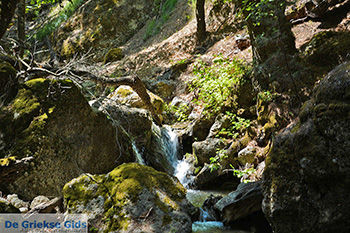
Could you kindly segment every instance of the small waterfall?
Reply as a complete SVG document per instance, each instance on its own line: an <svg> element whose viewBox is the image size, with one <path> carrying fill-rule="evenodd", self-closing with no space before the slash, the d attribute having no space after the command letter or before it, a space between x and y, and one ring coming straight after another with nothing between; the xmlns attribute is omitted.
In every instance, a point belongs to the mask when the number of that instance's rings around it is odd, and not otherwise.
<svg viewBox="0 0 350 233"><path fill-rule="evenodd" d="M174 171L173 175L178 178L180 182L184 187L188 188L188 186L191 181L191 179L189 179L189 173L192 165L185 160L185 157L181 160L178 159L178 155L179 143L178 135L174 132L170 126L166 125L159 129L160 130L162 138L162 142L163 148L166 153L167 159L171 165L173 167Z"/></svg>
<svg viewBox="0 0 350 233"><path fill-rule="evenodd" d="M178 179L183 186L188 189L188 194L199 197L201 196L201 192L189 189L189 185L194 177L189 174L193 168L191 164L187 161L185 157L181 160L178 159L179 140L177 135L170 126L166 125L165 124L162 128L154 124L152 126L152 132L156 137L158 146L159 146L158 150L162 151L158 155L162 156L173 169L173 175L178 178ZM225 231L224 224L218 221L213 221L214 218L207 212L200 207L200 221L194 222L192 225L192 231L195 233L215 233L232 232L230 231ZM201 206L206 198L206 197L202 200Z"/></svg>
<svg viewBox="0 0 350 233"><path fill-rule="evenodd" d="M141 154L136 146L135 142L136 141L132 140L132 147L134 154L136 158L136 162L142 165L145 165L145 163L144 159L143 159Z"/></svg>
<svg viewBox="0 0 350 233"><path fill-rule="evenodd" d="M182 160L178 160L175 165L175 171L174 176L178 178L180 182L185 188L189 188L189 184L190 184L193 178L193 177L189 175L190 170L192 165L185 160L185 158Z"/></svg>
<svg viewBox="0 0 350 233"><path fill-rule="evenodd" d="M174 166L174 164L176 164L178 160L178 154L179 142L177 134L174 132L173 132L171 127L167 125L165 125L160 129L161 131L161 133L163 148L166 154L168 160L171 164L173 168Z"/></svg>

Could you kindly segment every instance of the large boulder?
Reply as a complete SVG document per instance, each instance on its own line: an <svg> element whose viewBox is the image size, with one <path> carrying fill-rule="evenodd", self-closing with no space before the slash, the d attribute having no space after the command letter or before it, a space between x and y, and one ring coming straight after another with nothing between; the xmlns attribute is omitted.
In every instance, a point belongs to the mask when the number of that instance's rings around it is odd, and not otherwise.
<svg viewBox="0 0 350 233"><path fill-rule="evenodd" d="M148 108L138 95L130 86L122 85L121 84L111 95L110 93L109 98L119 104L128 106L136 108L148 109ZM158 96L149 91L146 92L150 95L150 99L155 111L158 115L161 115L163 111L164 105L164 101Z"/></svg>
<svg viewBox="0 0 350 233"><path fill-rule="evenodd" d="M233 228L249 230L254 232L261 233L271 233L272 229L263 214L261 208L261 204L263 196L262 193L261 182L253 182L249 183L242 183L238 185L237 189L221 199L215 203L214 210L216 213L220 213L222 218L225 225L229 225Z"/></svg>
<svg viewBox="0 0 350 233"><path fill-rule="evenodd" d="M178 140L176 135L168 126L160 127L153 123L150 113L146 110L141 108L132 107L129 105L123 105L119 98L114 98L118 94L110 96L101 103L103 104L97 107L101 111L106 111L116 124L120 126L123 130L133 142L135 148L138 152L139 157L142 157L137 161L150 166L160 171L166 172L169 174L173 174L174 170L173 164L177 161Z"/></svg>
<svg viewBox="0 0 350 233"><path fill-rule="evenodd" d="M342 32L328 31L323 31L314 35L311 40L301 47L302 55L306 62L315 67L314 69L328 72L336 65L340 64L340 62L348 59L348 52L350 48L350 42L349 35L350 37L350 32L346 31Z"/></svg>
<svg viewBox="0 0 350 233"><path fill-rule="evenodd" d="M298 232L303 233L309 233L350 232L349 218L350 214L349 210L350 206L349 192L350 182L350 159L349 155L350 141L350 63L346 63L339 66L332 71L323 79L315 90L311 99L303 105L297 123L287 128L276 137L272 150L267 158L264 176L263 190L264 194L263 209L275 232L284 233Z"/></svg>
<svg viewBox="0 0 350 233"><path fill-rule="evenodd" d="M17 94L18 84L16 77L16 71L15 69L9 62L5 61L0 57L0 105L5 104L12 100L15 95Z"/></svg>
<svg viewBox="0 0 350 233"><path fill-rule="evenodd" d="M71 181L65 185L63 190L65 207L69 213L83 213L88 214L91 232L182 232L191 232L191 213L194 213L195 209L186 199L186 189L180 184L178 180L162 172L159 172L150 167L134 163L122 164L106 175L83 175Z"/></svg>
<svg viewBox="0 0 350 233"><path fill-rule="evenodd" d="M210 163L210 159L211 157L215 157L219 152L218 151L224 148L227 146L224 140L223 139L215 138L207 138L206 140L198 142L194 142L192 145L193 150L193 154L197 157L198 163L201 167L205 163Z"/></svg>
<svg viewBox="0 0 350 233"><path fill-rule="evenodd" d="M63 185L70 180L84 172L99 173L105 173L111 170L123 162L134 160L133 153L128 139L120 129L116 134L116 130L103 113L94 113L77 87L70 81L63 81L44 79L35 79L26 82L19 87L17 94L9 104L0 108L0 117L1 143L0 152L1 158L5 158L0 169L0 190L7 192L16 193L26 199L31 199L38 195L56 196L60 195ZM20 169L11 169L11 166L18 167ZM19 166L23 162L26 166Z"/></svg>
<svg viewBox="0 0 350 233"><path fill-rule="evenodd" d="M215 208L222 213L223 220L227 223L232 222L245 217L253 213L261 210L261 204L263 196L262 195L261 182L254 182L250 183L242 183L238 186L236 190L230 193L215 204Z"/></svg>

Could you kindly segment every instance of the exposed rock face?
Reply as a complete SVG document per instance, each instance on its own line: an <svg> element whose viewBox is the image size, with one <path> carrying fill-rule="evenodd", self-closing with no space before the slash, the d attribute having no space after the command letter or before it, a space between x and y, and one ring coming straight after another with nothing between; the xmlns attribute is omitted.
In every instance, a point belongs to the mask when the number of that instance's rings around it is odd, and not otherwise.
<svg viewBox="0 0 350 233"><path fill-rule="evenodd" d="M166 172L169 174L173 174L173 168L170 159L172 153L175 153L177 148L170 148L171 139L168 131L166 127L160 127L153 123L150 114L147 110L134 107L130 107L129 103L134 103L132 98L126 98L128 105L121 105L123 98L118 98L118 94L117 90L111 99L104 101L102 108L98 108L101 110L104 108L114 120L117 124L121 126L129 136L129 137L133 139L138 150L146 164L160 171ZM141 104L142 102L137 95L138 99L134 98ZM129 93L130 89L119 89L125 91Z"/></svg>
<svg viewBox="0 0 350 233"><path fill-rule="evenodd" d="M177 179L173 178L162 172L159 172L150 167L134 163L130 163L121 165L106 175L83 175L73 180L66 184L63 190L65 205L69 213L85 213L89 215L89 221L97 232L187 232L191 232L191 218L189 213L194 213L195 209L186 199L186 191Z"/></svg>
<svg viewBox="0 0 350 233"><path fill-rule="evenodd" d="M272 232L271 228L263 214L261 208L262 197L263 199L262 193L261 182L254 182L250 183L241 183L234 192L229 193L228 195L218 201L214 206L214 210L217 214L219 212L225 224L238 229L245 229L253 232L262 233L270 233Z"/></svg>
<svg viewBox="0 0 350 233"><path fill-rule="evenodd" d="M223 216L224 222L228 223L247 216L257 211L261 210L261 203L263 196L262 197L261 182L253 182L251 183L242 183L238 186L236 191L230 193L215 204L215 208L221 212Z"/></svg>
<svg viewBox="0 0 350 233"><path fill-rule="evenodd" d="M3 177L3 171L8 171L10 166L0 167L0 187L2 191L19 194L25 199L31 199L39 194L48 196L59 195L64 184L84 172L103 173L110 171L120 163L134 160L130 144L130 142L120 129L116 136L116 130L102 113L94 113L76 86L71 81L57 81L45 79L33 79L20 86L17 94L9 104L0 108L0 124L2 145L0 148L1 156L12 158L11 161L32 157L26 169L19 169Z"/></svg>
<svg viewBox="0 0 350 233"><path fill-rule="evenodd" d="M298 121L292 126L286 129L276 137L273 148L266 162L263 187L264 194L263 209L275 232L284 233L298 232L303 233L310 233L349 232L350 206L349 192L350 182L350 159L349 155L350 141L350 63L346 63L337 67L324 78L316 89L310 101L306 102L302 108Z"/></svg>
<svg viewBox="0 0 350 233"><path fill-rule="evenodd" d="M233 176L231 172L225 171L222 169L213 169L213 171L207 163L203 167L195 177L192 184L196 189L207 190L212 190L214 186L216 190L233 190L239 183L240 182L238 178Z"/></svg>
<svg viewBox="0 0 350 233"><path fill-rule="evenodd" d="M310 64L322 70L324 69L328 72L336 65L348 58L348 52L350 48L350 42L349 35L350 37L350 32L323 31L314 35L312 39L309 42L302 46L303 55L306 61Z"/></svg>
<svg viewBox="0 0 350 233"><path fill-rule="evenodd" d="M205 140L200 142L196 142L192 144L193 152L193 154L197 157L198 163L199 165L203 165L205 163L210 163L210 158L215 156L217 154L217 150L222 149L225 147L225 143L222 139L214 138L209 138Z"/></svg>
<svg viewBox="0 0 350 233"><path fill-rule="evenodd" d="M138 95L131 87L124 85L123 85L119 87L109 96L112 101L116 101L116 103L136 108L148 109L144 102L141 99ZM151 102L157 114L160 115L162 114L164 106L164 101L158 96L149 91L148 90L149 97L150 95Z"/></svg>
<svg viewBox="0 0 350 233"><path fill-rule="evenodd" d="M110 48L122 45L142 27L157 11L156 1L150 0L138 0L134 1L118 0L100 0L96 1L90 1L83 5L65 24L60 27L54 35L55 48L60 52L62 56L68 58L79 52L86 52L91 48L95 48L98 55L101 60Z"/></svg>

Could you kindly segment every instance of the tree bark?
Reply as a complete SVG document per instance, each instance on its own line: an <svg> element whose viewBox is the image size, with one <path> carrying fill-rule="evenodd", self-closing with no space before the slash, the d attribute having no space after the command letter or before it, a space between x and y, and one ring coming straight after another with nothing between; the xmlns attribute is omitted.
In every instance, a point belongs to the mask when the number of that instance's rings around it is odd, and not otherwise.
<svg viewBox="0 0 350 233"><path fill-rule="evenodd" d="M197 30L196 35L199 43L203 42L206 38L206 34L207 34L206 30L205 15L205 0L197 0L196 5L196 12Z"/></svg>
<svg viewBox="0 0 350 233"><path fill-rule="evenodd" d="M25 23L26 17L25 19L26 0L20 0L18 7L17 16L18 14L17 25L17 32L19 44L19 56L22 57L23 57L24 52L25 34Z"/></svg>
<svg viewBox="0 0 350 233"><path fill-rule="evenodd" d="M6 31L9 24L10 23L15 11L18 0L0 0L0 39L2 38Z"/></svg>
<svg viewBox="0 0 350 233"><path fill-rule="evenodd" d="M291 24L285 17L286 0L279 0L269 1L265 3L260 0L255 0L247 1L237 0L238 5L241 9L247 25L251 41L253 53L253 58L255 65L255 75L260 87L267 90L272 83L276 84L277 88L274 88L278 91L284 91L292 89L296 90L295 75L300 68L299 63L295 55L297 52L295 45L295 38L291 30Z"/></svg>

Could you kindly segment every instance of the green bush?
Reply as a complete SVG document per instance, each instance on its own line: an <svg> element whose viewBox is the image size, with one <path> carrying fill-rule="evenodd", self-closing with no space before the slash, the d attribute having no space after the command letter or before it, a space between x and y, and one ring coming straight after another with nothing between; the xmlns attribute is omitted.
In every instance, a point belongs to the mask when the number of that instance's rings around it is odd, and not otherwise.
<svg viewBox="0 0 350 233"><path fill-rule="evenodd" d="M195 103L204 107L204 113L209 116L215 115L227 109L231 112L237 108L236 95L238 88L245 82L245 74L251 69L241 61L236 59L231 60L220 57L213 59L214 65L208 65L201 61L196 64L194 68L194 73L196 76L189 85L190 86L190 90L195 92L197 96Z"/></svg>

